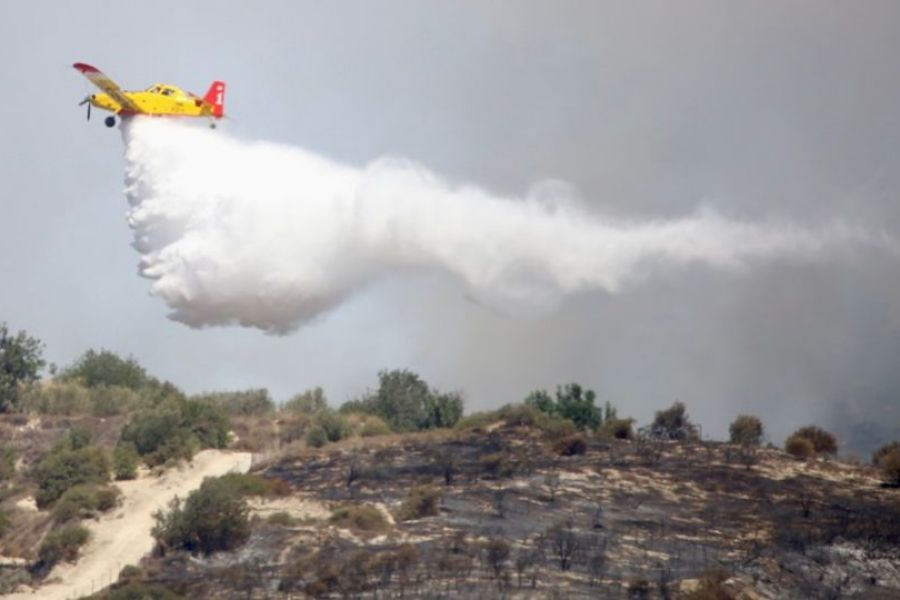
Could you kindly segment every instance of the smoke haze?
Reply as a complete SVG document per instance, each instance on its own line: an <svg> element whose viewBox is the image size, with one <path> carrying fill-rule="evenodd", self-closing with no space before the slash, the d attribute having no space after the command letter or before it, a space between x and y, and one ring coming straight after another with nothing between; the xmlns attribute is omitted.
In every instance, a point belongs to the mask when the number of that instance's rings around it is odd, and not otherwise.
<svg viewBox="0 0 900 600"><path fill-rule="evenodd" d="M405 159L383 158L361 168L348 167L301 148L269 143L241 141L222 132L166 120L135 118L122 125L126 149L126 192L130 204L129 223L134 231L134 247L141 253L140 274L153 280L152 291L172 308L171 318L193 326L237 324L283 334L337 306L372 282L406 272L436 271L452 275L471 299L511 315L541 315L555 309L564 297L591 291L622 293L658 271L694 265L736 272L760 262L786 261L791 263L828 260L864 245L894 249L888 236L874 237L841 222L813 232L787 223L737 222L704 210L679 218L647 221L614 219L589 211L565 183L550 181L537 184L524 197L500 197L473 185L452 185L425 168Z"/></svg>

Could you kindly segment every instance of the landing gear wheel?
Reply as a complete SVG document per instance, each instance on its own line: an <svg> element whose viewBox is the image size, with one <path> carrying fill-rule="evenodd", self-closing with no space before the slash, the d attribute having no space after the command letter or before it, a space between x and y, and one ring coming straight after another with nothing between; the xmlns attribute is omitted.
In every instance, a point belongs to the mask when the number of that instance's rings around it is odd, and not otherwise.
<svg viewBox="0 0 900 600"><path fill-rule="evenodd" d="M106 126L111 128L115 126L116 122L116 120L114 116L109 116L105 118L104 122Z"/></svg>
<svg viewBox="0 0 900 600"><path fill-rule="evenodd" d="M211 122L209 125L210 129L216 129L217 126L215 122Z"/></svg>

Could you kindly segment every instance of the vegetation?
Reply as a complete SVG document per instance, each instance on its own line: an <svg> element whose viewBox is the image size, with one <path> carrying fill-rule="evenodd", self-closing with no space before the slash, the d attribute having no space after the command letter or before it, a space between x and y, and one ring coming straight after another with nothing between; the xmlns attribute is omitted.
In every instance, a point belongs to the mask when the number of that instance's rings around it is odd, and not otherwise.
<svg viewBox="0 0 900 600"><path fill-rule="evenodd" d="M276 409L267 389L261 388L241 391L209 392L192 398L192 400L202 403L206 403L220 408L230 416L263 416L273 414Z"/></svg>
<svg viewBox="0 0 900 600"><path fill-rule="evenodd" d="M730 438L731 443L747 446L760 446L764 433L763 425L760 419L754 416L746 415L739 415L731 424L729 428Z"/></svg>
<svg viewBox="0 0 900 600"><path fill-rule="evenodd" d="M798 429L789 437L785 444L786 449L790 454L800 457L788 448L788 443L792 442L795 449L800 448L796 439L804 439L808 441L812 447L812 454L834 456L837 452L837 441L834 435L816 426L806 426Z"/></svg>
<svg viewBox="0 0 900 600"><path fill-rule="evenodd" d="M15 335L11 334L6 323L0 323L0 412L9 412L15 410L19 407L20 397L23 386L37 380L41 370L45 365L43 358L43 345L39 340L30 336L24 331L20 331Z"/></svg>
<svg viewBox="0 0 900 600"><path fill-rule="evenodd" d="M14 449L7 445L0 445L0 482L5 481L12 478L15 473L15 468L16 454Z"/></svg>
<svg viewBox="0 0 900 600"><path fill-rule="evenodd" d="M554 399L544 390L538 390L531 393L525 400L525 404L538 410L548 415L557 416L572 421L578 428L597 430L605 421L603 411L595 405L596 393L589 389L585 390L579 384L573 383L563 386L558 386ZM606 417L611 420L616 417L614 409L607 402L606 409L607 413Z"/></svg>
<svg viewBox="0 0 900 600"><path fill-rule="evenodd" d="M112 462L113 473L116 480L131 480L137 478L137 469L140 457L133 443L129 442L120 443L113 449Z"/></svg>
<svg viewBox="0 0 900 600"><path fill-rule="evenodd" d="M121 493L118 488L105 485L87 484L81 484L68 489L55 503L52 514L53 519L58 523L64 523L76 519L93 517L98 512L105 512L113 508L118 504Z"/></svg>
<svg viewBox="0 0 900 600"><path fill-rule="evenodd" d="M250 535L250 525L247 505L236 486L222 478L206 478L200 488L189 495L183 505L178 498L173 500L167 512L160 512L155 515L156 523L152 532L162 553L179 548L193 553L211 554L218 551L226 551L241 545Z"/></svg>
<svg viewBox="0 0 900 600"><path fill-rule="evenodd" d="M554 448L557 453L562 456L571 456L583 454L587 451L587 442L585 436L582 434L574 434L560 439L555 443Z"/></svg>
<svg viewBox="0 0 900 600"><path fill-rule="evenodd" d="M70 366L63 370L58 379L65 381L79 381L88 388L117 386L127 388L133 391L138 391L157 382L149 376L144 368L132 357L123 359L113 352L103 349L96 351L91 349L86 352Z"/></svg>
<svg viewBox="0 0 900 600"><path fill-rule="evenodd" d="M454 393L442 393L432 389L416 374L406 370L379 371L379 389L361 399L345 403L341 408L342 413L358 412L372 414L380 417L395 431L411 431L454 426L462 418L463 402L461 395Z"/></svg>
<svg viewBox="0 0 900 600"><path fill-rule="evenodd" d="M809 458L815 454L815 448L813 442L807 438L793 434L786 439L785 444L785 451L792 456L801 460Z"/></svg>
<svg viewBox="0 0 900 600"><path fill-rule="evenodd" d="M375 507L368 505L355 505L351 506L341 507L334 510L329 520L333 524L339 527L368 532L381 532L389 529L389 524L380 510Z"/></svg>
<svg viewBox="0 0 900 600"><path fill-rule="evenodd" d="M440 489L429 486L414 486L409 492L398 512L398 520L405 521L438 515L440 511L440 505L442 498L442 493Z"/></svg>
<svg viewBox="0 0 900 600"><path fill-rule="evenodd" d="M39 486L34 498L39 508L45 508L53 503L72 487L82 484L104 483L109 480L110 465L108 456L103 449L92 446L75 448L65 447L54 449L38 464L34 472L34 478Z"/></svg>
<svg viewBox="0 0 900 600"><path fill-rule="evenodd" d="M224 448L228 442L230 426L229 419L221 407L205 401L173 397L159 407L133 415L122 431L121 438L122 443L131 443L142 458L151 466L165 463L170 460L190 459L198 448Z"/></svg>
<svg viewBox="0 0 900 600"><path fill-rule="evenodd" d="M883 446L873 453L873 463L880 471L885 484L891 486L900 486L900 441L894 441Z"/></svg>
<svg viewBox="0 0 900 600"><path fill-rule="evenodd" d="M71 562L77 558L79 549L87 542L90 536L89 531L81 525L71 524L50 532L43 541L38 551L39 563L41 571L48 572L57 563L64 560Z"/></svg>
<svg viewBox="0 0 900 600"><path fill-rule="evenodd" d="M658 439L681 440L679 441L694 440L698 438L697 428L690 420L683 402L677 401L667 409L657 411L650 429L651 436Z"/></svg>
<svg viewBox="0 0 900 600"><path fill-rule="evenodd" d="M290 488L283 480L274 478L267 478L255 473L229 473L219 478L224 484L228 486L236 493L240 496L276 497L290 494Z"/></svg>
<svg viewBox="0 0 900 600"><path fill-rule="evenodd" d="M321 387L317 387L302 392L294 396L282 405L282 411L290 413L305 414L311 415L320 411L325 410L328 406L324 393Z"/></svg>

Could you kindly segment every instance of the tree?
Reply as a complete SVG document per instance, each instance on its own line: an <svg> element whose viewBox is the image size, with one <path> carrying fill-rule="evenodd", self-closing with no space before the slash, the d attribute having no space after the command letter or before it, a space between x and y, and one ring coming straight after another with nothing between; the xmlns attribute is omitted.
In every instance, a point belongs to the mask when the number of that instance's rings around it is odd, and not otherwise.
<svg viewBox="0 0 900 600"><path fill-rule="evenodd" d="M759 418L749 415L739 415L731 424L729 428L731 443L749 446L757 446L761 443L763 435L763 425Z"/></svg>
<svg viewBox="0 0 900 600"><path fill-rule="evenodd" d="M327 400L321 387L316 387L295 395L282 405L282 410L290 412L305 414L313 414L318 412L327 408Z"/></svg>
<svg viewBox="0 0 900 600"><path fill-rule="evenodd" d="M11 335L6 323L0 323L0 412L8 412L18 408L20 397L20 386L37 380L41 369L46 365L43 356L43 344L37 339L30 336L24 331L20 331L15 335Z"/></svg>
<svg viewBox="0 0 900 600"><path fill-rule="evenodd" d="M787 439L796 438L805 438L811 443L815 454L824 455L835 455L837 452L837 441L835 436L831 433L824 430L819 427L810 425L798 429Z"/></svg>
<svg viewBox="0 0 900 600"><path fill-rule="evenodd" d="M582 429L595 429L602 423L602 412L595 404L596 393L592 390L584 390L579 384L574 383L556 388L556 397L557 413L564 418L569 419Z"/></svg>
<svg viewBox="0 0 900 600"><path fill-rule="evenodd" d="M651 433L655 438L659 438L675 440L688 440L697 438L697 433L696 428L691 422L687 414L685 404L679 401L675 401L668 409L657 411L651 426Z"/></svg>
<svg viewBox="0 0 900 600"><path fill-rule="evenodd" d="M108 457L103 449L92 446L88 446L74 450L65 448L50 453L35 467L35 477L39 488L35 494L35 499L38 507L43 508L53 503L65 492L76 485L88 483L104 483L108 481L110 467Z"/></svg>
<svg viewBox="0 0 900 600"><path fill-rule="evenodd" d="M111 351L103 349L96 351L91 349L86 352L70 366L62 371L61 380L79 380L86 386L90 388L101 386L120 386L136 391L154 382L143 367L131 356L124 359Z"/></svg>
<svg viewBox="0 0 900 600"><path fill-rule="evenodd" d="M211 554L217 551L231 550L246 541L250 534L250 525L247 504L233 484L221 478L206 478L198 489L192 492L182 506L178 497L173 500L167 513L159 512L154 515L156 520L152 533L162 551L170 549L183 549L193 553Z"/></svg>
<svg viewBox="0 0 900 600"><path fill-rule="evenodd" d="M892 486L900 486L900 441L895 441L884 445L873 453L873 463L881 472L885 484Z"/></svg>

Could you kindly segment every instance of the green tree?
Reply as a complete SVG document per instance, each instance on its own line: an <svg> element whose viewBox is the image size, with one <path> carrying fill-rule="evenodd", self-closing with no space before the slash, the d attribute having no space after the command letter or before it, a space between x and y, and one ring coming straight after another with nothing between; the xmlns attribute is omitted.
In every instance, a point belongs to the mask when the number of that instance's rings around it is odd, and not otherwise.
<svg viewBox="0 0 900 600"><path fill-rule="evenodd" d="M747 446L758 446L762 441L764 432L763 425L760 419L754 416L748 415L739 415L730 425L729 430L731 443Z"/></svg>
<svg viewBox="0 0 900 600"><path fill-rule="evenodd" d="M0 412L7 412L17 409L19 405L21 385L36 381L41 370L45 365L43 358L43 344L37 339L30 336L24 331L19 331L15 336L10 333L6 323L0 323Z"/></svg>
<svg viewBox="0 0 900 600"><path fill-rule="evenodd" d="M695 439L698 437L696 427L690 420L686 410L686 406L681 401L676 401L672 406L664 410L656 411L654 420L651 426L651 433L654 437L675 440L684 440Z"/></svg>
<svg viewBox="0 0 900 600"><path fill-rule="evenodd" d="M217 551L231 550L246 541L250 534L249 510L246 503L235 486L221 478L206 478L200 488L189 495L183 505L177 497L171 504L168 512L155 514L156 522L152 532L161 550L183 549L193 553L201 553L208 555Z"/></svg>
<svg viewBox="0 0 900 600"><path fill-rule="evenodd" d="M557 388L556 395L557 415L570 420L582 429L595 429L602 423L602 412L595 404L596 393L592 390L585 390L578 384L572 383Z"/></svg>
<svg viewBox="0 0 900 600"><path fill-rule="evenodd" d="M61 380L79 380L86 386L90 388L101 386L121 386L136 391L154 382L148 375L146 371L133 357L123 358L111 351L103 349L96 351L91 349L86 352L70 366L62 371Z"/></svg>
<svg viewBox="0 0 900 600"><path fill-rule="evenodd" d="M34 498L39 508L43 508L53 503L65 492L76 485L90 483L106 483L109 479L110 464L108 456L103 449L91 445L77 449L61 449L50 453L42 459L35 469L35 478L39 486Z"/></svg>
<svg viewBox="0 0 900 600"><path fill-rule="evenodd" d="M534 390L525 399L525 405L533 407L546 414L551 415L556 414L556 404L551 396L544 390Z"/></svg>
<svg viewBox="0 0 900 600"><path fill-rule="evenodd" d="M321 387L316 387L295 395L282 406L282 410L304 414L313 414L318 412L327 408L327 400Z"/></svg>

